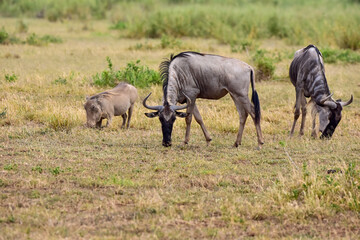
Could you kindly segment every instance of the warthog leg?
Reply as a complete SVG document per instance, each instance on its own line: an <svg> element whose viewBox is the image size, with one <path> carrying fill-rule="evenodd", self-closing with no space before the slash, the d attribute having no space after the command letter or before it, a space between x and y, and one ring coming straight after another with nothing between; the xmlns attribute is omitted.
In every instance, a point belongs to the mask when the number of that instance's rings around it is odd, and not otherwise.
<svg viewBox="0 0 360 240"><path fill-rule="evenodd" d="M128 111L127 127L128 128L129 128L132 115L134 107L134 103L133 105L131 105Z"/></svg>
<svg viewBox="0 0 360 240"><path fill-rule="evenodd" d="M122 128L126 127L125 126L126 121L127 117L127 114L125 113L122 115L121 115L123 119L123 121L121 127Z"/></svg>

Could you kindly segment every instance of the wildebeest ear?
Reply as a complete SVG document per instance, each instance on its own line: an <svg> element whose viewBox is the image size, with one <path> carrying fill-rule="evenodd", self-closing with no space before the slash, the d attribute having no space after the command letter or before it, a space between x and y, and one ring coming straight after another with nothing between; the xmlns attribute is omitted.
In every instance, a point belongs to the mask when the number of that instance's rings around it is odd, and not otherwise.
<svg viewBox="0 0 360 240"><path fill-rule="evenodd" d="M176 116L183 118L187 117L189 114L190 113L182 112L177 112L176 110Z"/></svg>
<svg viewBox="0 0 360 240"><path fill-rule="evenodd" d="M89 96L86 96L86 101L87 101L91 98Z"/></svg>
<svg viewBox="0 0 360 240"><path fill-rule="evenodd" d="M145 113L146 116L150 118L153 118L159 115L159 114L158 110L157 112Z"/></svg>

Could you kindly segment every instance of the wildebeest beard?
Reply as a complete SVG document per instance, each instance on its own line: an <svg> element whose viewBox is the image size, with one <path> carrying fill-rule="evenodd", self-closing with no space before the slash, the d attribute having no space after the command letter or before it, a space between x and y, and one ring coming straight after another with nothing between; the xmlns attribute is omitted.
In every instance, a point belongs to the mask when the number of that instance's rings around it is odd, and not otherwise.
<svg viewBox="0 0 360 240"><path fill-rule="evenodd" d="M342 107L338 102L337 104L337 108L333 110L331 110L331 115L329 119L329 123L324 130L321 136L319 137L322 139L326 138L329 139L331 138L337 126L341 119L341 113Z"/></svg>

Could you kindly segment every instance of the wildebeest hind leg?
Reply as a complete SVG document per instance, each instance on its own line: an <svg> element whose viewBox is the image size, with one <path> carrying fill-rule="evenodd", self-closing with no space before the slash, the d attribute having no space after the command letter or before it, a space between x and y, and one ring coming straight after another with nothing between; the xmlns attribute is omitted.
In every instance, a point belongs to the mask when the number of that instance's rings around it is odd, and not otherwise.
<svg viewBox="0 0 360 240"><path fill-rule="evenodd" d="M301 99L302 95L301 97L302 92L300 90L296 90L296 98L294 115L294 119L292 127L290 133L290 138L293 135L296 123L300 115L300 107Z"/></svg>
<svg viewBox="0 0 360 240"><path fill-rule="evenodd" d="M304 95L302 95L301 98L301 108L302 116L300 130L300 135L304 135L304 130L306 117L307 111L306 106L307 102L306 99Z"/></svg>
<svg viewBox="0 0 360 240"><path fill-rule="evenodd" d="M242 137L243 132L248 115L248 114L243 107L239 106L239 108L237 105L238 114L239 112L240 123L238 132L236 141L234 145L236 147L238 147L238 145L241 145Z"/></svg>
<svg viewBox="0 0 360 240"><path fill-rule="evenodd" d="M207 142L208 143L212 140L209 133L208 132L205 126L199 111L195 103L193 114L194 114L194 117L198 124L200 125Z"/></svg>

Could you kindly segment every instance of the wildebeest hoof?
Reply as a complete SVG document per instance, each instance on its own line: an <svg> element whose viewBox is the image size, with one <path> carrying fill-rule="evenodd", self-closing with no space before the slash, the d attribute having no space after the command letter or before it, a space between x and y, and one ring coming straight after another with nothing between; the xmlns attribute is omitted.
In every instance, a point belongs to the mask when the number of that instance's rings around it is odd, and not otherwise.
<svg viewBox="0 0 360 240"><path fill-rule="evenodd" d="M240 144L241 146L241 143L237 143L235 142L233 146L233 147L237 148Z"/></svg>

